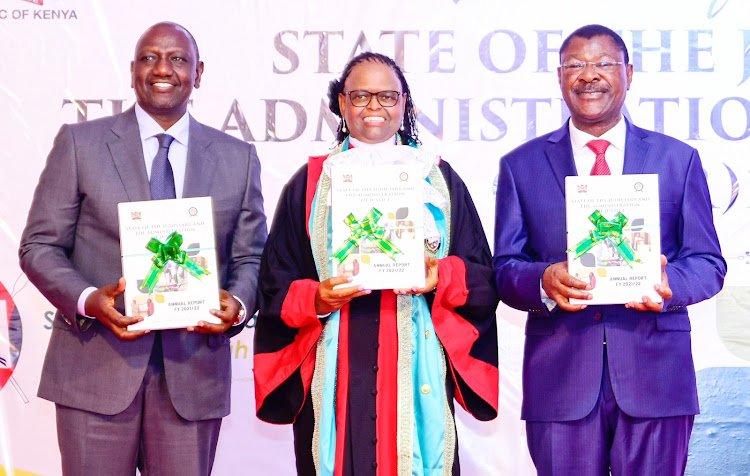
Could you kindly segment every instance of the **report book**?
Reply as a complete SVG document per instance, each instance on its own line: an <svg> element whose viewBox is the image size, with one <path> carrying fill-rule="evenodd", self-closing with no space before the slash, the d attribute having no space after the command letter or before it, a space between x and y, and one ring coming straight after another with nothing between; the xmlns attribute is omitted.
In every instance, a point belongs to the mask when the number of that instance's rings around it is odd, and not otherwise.
<svg viewBox="0 0 750 476"><path fill-rule="evenodd" d="M358 165L335 165L331 169L331 215L332 233L330 262L331 276L352 276L352 285L359 284L368 289L390 289L423 287L425 282L423 178L417 165L405 164L356 166Z"/></svg>
<svg viewBox="0 0 750 476"><path fill-rule="evenodd" d="M219 309L219 282L215 241L212 199L208 197L119 203L118 207L123 274L126 280L125 299L125 314L129 316L142 316L144 320L127 328L131 330L181 328L195 325L201 320L211 323L221 323L220 319L210 314L209 309Z"/></svg>
<svg viewBox="0 0 750 476"><path fill-rule="evenodd" d="M592 300L569 299L572 304L622 304L633 301L641 302L644 295L656 302L662 302L661 298L654 289L654 285L661 283L658 174L640 174L636 175L580 176L567 176L565 184L566 207L568 271L573 276L591 285Z"/></svg>

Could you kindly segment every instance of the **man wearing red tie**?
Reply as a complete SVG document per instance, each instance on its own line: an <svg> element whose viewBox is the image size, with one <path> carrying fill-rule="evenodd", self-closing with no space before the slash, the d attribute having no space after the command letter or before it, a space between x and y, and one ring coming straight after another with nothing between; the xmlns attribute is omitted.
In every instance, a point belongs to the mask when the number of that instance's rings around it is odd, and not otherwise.
<svg viewBox="0 0 750 476"><path fill-rule="evenodd" d="M684 472L694 415L699 412L687 306L711 297L721 289L726 269L713 224L710 197L698 152L678 140L633 126L621 113L633 74L624 42L614 31L599 25L587 25L573 32L561 45L558 77L563 97L572 117L562 128L523 144L501 160L497 195L494 264L499 297L509 306L528 312L524 353L522 418L527 421L527 442L539 475L676 475ZM567 273L564 180L567 175L658 174L661 224L662 280L653 286L663 301L657 303L648 298L622 305L587 306L570 303L569 298L590 299L591 284Z"/></svg>

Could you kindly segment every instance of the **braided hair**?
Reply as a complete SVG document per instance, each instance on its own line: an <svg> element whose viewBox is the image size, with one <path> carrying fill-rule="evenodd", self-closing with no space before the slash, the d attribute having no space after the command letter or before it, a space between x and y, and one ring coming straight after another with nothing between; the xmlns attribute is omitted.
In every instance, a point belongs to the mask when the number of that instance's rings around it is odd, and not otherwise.
<svg viewBox="0 0 750 476"><path fill-rule="evenodd" d="M354 67L359 64L366 61L378 62L389 66L396 74L401 84L402 92L406 97L403 124L403 130L397 131L403 144L409 145L414 144L420 144L417 128L417 114L409 87L402 71L396 63L389 57L382 54L370 52L364 52L349 60L340 78L330 81L328 91L329 109L341 119L336 134L337 143L343 142L349 134L343 131L343 119L338 100L339 94L343 94L345 82Z"/></svg>

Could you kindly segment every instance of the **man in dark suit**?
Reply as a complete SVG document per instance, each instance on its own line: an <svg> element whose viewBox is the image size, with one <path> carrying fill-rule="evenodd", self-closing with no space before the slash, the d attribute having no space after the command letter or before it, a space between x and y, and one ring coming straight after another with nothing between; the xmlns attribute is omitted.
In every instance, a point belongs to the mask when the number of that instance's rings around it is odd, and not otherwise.
<svg viewBox="0 0 750 476"><path fill-rule="evenodd" d="M38 395L56 403L59 446L65 475L100 474L115 475L134 474L137 464L145 474L207 475L211 471L222 417L229 413L231 373L229 337L240 331L243 313L255 313L258 265L267 234L260 183L260 165L253 146L197 122L186 112L191 91L199 86L204 66L191 33L174 23L156 23L139 38L131 70L137 105L121 114L81 124L61 126L33 199L20 249L21 269L57 309ZM158 331L129 331L126 327L144 318L125 315L122 294L125 284L121 269L117 209L118 202L201 196L213 197L220 283L220 309L210 311L222 324L199 323L192 328Z"/></svg>
<svg viewBox="0 0 750 476"><path fill-rule="evenodd" d="M500 298L511 307L528 312L524 356L522 417L527 423L527 439L534 464L541 475L634 475L667 475L683 473L694 415L699 411L690 337L690 323L686 307L715 295L721 288L726 270L713 224L709 193L697 150L670 137L638 128L623 118L622 109L633 71L622 39L610 29L591 24L575 31L561 44L558 76L563 98L571 113L571 120L560 129L522 145L501 159L497 197L494 264ZM569 298L588 299L591 284L574 278L567 272L564 179L568 175L609 174L659 174L662 265L662 280L654 286L663 301L658 303L647 298L622 305L590 306L569 303ZM607 140L603 151L596 146L591 140Z"/></svg>

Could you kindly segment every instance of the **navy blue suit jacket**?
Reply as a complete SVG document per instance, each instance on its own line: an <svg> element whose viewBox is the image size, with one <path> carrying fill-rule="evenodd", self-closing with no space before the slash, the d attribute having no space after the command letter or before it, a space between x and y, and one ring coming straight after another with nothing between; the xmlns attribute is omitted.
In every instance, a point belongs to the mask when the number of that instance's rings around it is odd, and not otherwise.
<svg viewBox="0 0 750 476"><path fill-rule="evenodd" d="M721 289L726 269L713 223L710 197L698 152L691 147L673 138L636 127L628 122L623 174L659 174L661 249L668 261L666 272L674 298L665 301L662 313L632 311L621 305L591 306L579 312L567 312L556 307L549 313L540 298L540 281L545 268L551 264L566 260L566 240L564 178L576 173L567 123L558 130L525 143L501 159L496 207L494 267L499 296L508 306L528 312L524 354L522 419L534 421L568 421L583 418L592 410L598 398L603 368L603 344L605 337L612 384L618 405L627 415L645 418L695 414L699 412L687 306L711 297Z"/></svg>

